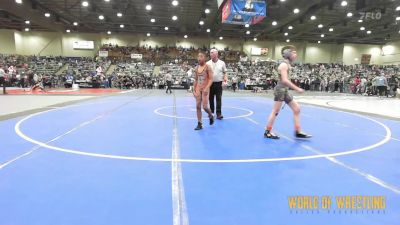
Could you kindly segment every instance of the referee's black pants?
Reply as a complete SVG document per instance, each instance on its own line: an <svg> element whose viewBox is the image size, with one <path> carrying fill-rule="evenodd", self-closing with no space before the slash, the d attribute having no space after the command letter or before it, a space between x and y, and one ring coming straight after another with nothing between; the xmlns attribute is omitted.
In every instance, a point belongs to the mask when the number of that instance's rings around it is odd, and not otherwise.
<svg viewBox="0 0 400 225"><path fill-rule="evenodd" d="M221 116L222 114L221 110L222 104L222 91L223 93L222 86L222 81L220 82L213 82L210 88L209 98L210 108L213 114L214 114L215 110L215 106L214 99L216 99L216 110L217 116Z"/></svg>
<svg viewBox="0 0 400 225"><path fill-rule="evenodd" d="M167 87L166 92L167 94L169 90L170 92L171 94L172 92L172 88L171 90L172 85L172 81L167 81Z"/></svg>

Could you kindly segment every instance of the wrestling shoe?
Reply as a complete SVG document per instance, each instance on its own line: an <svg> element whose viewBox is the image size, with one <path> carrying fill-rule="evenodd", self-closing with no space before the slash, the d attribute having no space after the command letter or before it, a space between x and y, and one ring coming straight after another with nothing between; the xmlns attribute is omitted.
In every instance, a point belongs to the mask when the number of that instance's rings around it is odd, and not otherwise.
<svg viewBox="0 0 400 225"><path fill-rule="evenodd" d="M209 120L210 125L213 125L215 120L214 117L215 116L213 116L209 117L210 122Z"/></svg>
<svg viewBox="0 0 400 225"><path fill-rule="evenodd" d="M202 124L203 123L198 122L198 124L196 128L193 130L199 130L203 129Z"/></svg>
<svg viewBox="0 0 400 225"><path fill-rule="evenodd" d="M277 139L281 138L270 131L266 130L264 134L265 139L266 138L273 139Z"/></svg>
<svg viewBox="0 0 400 225"><path fill-rule="evenodd" d="M297 138L304 139L311 138L312 136L313 135L309 135L300 131L296 131L295 133L295 137Z"/></svg>

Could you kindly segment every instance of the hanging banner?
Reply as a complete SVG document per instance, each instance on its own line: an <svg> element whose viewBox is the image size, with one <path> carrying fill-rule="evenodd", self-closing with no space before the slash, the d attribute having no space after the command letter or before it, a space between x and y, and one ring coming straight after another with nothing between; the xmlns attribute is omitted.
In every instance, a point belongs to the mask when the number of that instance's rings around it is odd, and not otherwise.
<svg viewBox="0 0 400 225"><path fill-rule="evenodd" d="M266 1L264 0L233 0L232 3L233 10L237 13L242 14L240 15L255 16L260 16L265 17L266 15Z"/></svg>
<svg viewBox="0 0 400 225"><path fill-rule="evenodd" d="M108 57L108 51L99 51L99 57Z"/></svg>
<svg viewBox="0 0 400 225"><path fill-rule="evenodd" d="M143 55L141 54L131 54L131 58L134 59L142 59L143 57Z"/></svg>
<svg viewBox="0 0 400 225"><path fill-rule="evenodd" d="M248 24L253 25L261 22L266 16L266 8L267 6L265 0L228 0L225 4L222 9L222 22L225 23L243 25Z"/></svg>
<svg viewBox="0 0 400 225"><path fill-rule="evenodd" d="M73 44L73 49L77 49L90 50L94 49L94 41L74 41Z"/></svg>
<svg viewBox="0 0 400 225"><path fill-rule="evenodd" d="M269 51L269 49L267 48L252 48L251 51L251 55L256 56L267 56Z"/></svg>
<svg viewBox="0 0 400 225"><path fill-rule="evenodd" d="M370 64L371 58L371 54L362 54L361 59L361 64L365 64L366 65Z"/></svg>
<svg viewBox="0 0 400 225"><path fill-rule="evenodd" d="M224 1L225 0L217 0L218 8L221 6Z"/></svg>

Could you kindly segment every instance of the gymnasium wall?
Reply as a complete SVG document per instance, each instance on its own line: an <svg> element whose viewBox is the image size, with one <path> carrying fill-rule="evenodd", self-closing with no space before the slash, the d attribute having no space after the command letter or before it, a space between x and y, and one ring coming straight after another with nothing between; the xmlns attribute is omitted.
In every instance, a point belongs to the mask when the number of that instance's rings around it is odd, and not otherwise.
<svg viewBox="0 0 400 225"><path fill-rule="evenodd" d="M229 47L229 49L233 50L242 51L243 49L243 40L237 39L230 39L216 40L210 39L210 45L209 43L210 48L215 48L219 50L222 50Z"/></svg>
<svg viewBox="0 0 400 225"><path fill-rule="evenodd" d="M14 35L14 30L0 29L0 53L5 54L16 54L15 42Z"/></svg>
<svg viewBox="0 0 400 225"><path fill-rule="evenodd" d="M325 44L311 43L307 43L305 49L305 63L329 63L342 62L343 60L343 45L337 44Z"/></svg>
<svg viewBox="0 0 400 225"><path fill-rule="evenodd" d="M382 49L382 54L380 63L383 64L400 64L400 41L396 41L398 42L393 42L389 43L385 46Z"/></svg>
<svg viewBox="0 0 400 225"><path fill-rule="evenodd" d="M204 46L209 47L210 41L210 40L206 38L192 37L191 38L185 39L177 40L176 45L178 47L190 48L191 47L197 48L201 48Z"/></svg>
<svg viewBox="0 0 400 225"><path fill-rule="evenodd" d="M98 51L101 45L102 45L101 40L101 35L97 34L80 33L78 34L63 34L61 38L62 44L62 55L65 56L72 56L76 57L81 56L87 57L94 56ZM75 41L94 41L94 50L79 50L73 49L73 42Z"/></svg>
<svg viewBox="0 0 400 225"><path fill-rule="evenodd" d="M243 43L243 51L249 56L250 56L252 47L253 48L268 48L269 50L269 52L267 56L251 56L252 59L256 59L257 58L261 60L265 60L272 59L274 54L274 47L275 43L272 41L248 41Z"/></svg>
<svg viewBox="0 0 400 225"><path fill-rule="evenodd" d="M362 54L371 54L371 59L370 63L373 64L381 64L382 58L381 54L381 50L382 46L378 45L355 44L354 44L346 44L344 45L343 56L343 63L347 65L358 64L360 63Z"/></svg>
<svg viewBox="0 0 400 225"><path fill-rule="evenodd" d="M148 37L144 35L112 34L112 35L89 33L78 33L44 32L23 32L5 29L0 29L0 53L7 54L36 55L88 56L94 56L102 44L117 44L121 46L135 46L135 45L156 47L157 46L171 46L192 47L199 48L205 46L209 48L212 47L222 50L227 47L234 50L241 50L248 54L251 59L281 59L280 49L288 43L273 41L244 41L240 39L231 39L217 40L209 38L190 37L186 39L174 36L154 36ZM371 54L371 64L391 64L400 63L400 41L389 43L385 46L376 45L354 44L322 44L302 42L289 43L296 46L298 50L298 61L304 63L331 63L342 62L347 65L360 64L362 54ZM95 42L95 50L73 50L72 43L77 40L90 40ZM266 56L250 56L251 50L253 47L260 48L269 48L269 54Z"/></svg>
<svg viewBox="0 0 400 225"><path fill-rule="evenodd" d="M16 53L23 55L62 55L62 47L61 43L62 37L60 33L52 32L20 32L16 31L14 34L15 42Z"/></svg>

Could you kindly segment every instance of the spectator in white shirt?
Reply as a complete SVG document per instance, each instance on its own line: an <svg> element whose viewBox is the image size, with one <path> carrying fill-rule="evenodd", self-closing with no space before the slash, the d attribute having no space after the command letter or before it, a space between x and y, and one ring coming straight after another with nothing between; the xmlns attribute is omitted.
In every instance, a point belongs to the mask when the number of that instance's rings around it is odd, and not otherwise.
<svg viewBox="0 0 400 225"><path fill-rule="evenodd" d="M101 66L98 66L96 70L96 74L97 76L101 76L103 72L103 70Z"/></svg>

